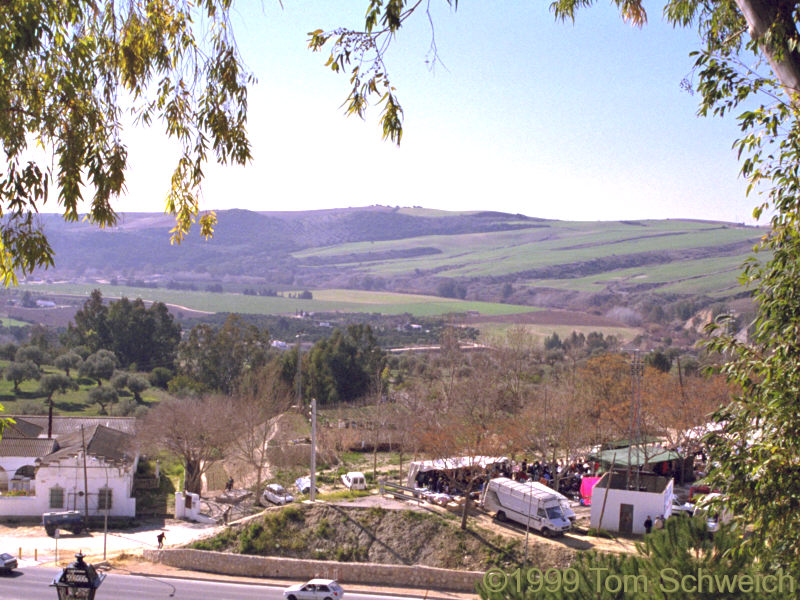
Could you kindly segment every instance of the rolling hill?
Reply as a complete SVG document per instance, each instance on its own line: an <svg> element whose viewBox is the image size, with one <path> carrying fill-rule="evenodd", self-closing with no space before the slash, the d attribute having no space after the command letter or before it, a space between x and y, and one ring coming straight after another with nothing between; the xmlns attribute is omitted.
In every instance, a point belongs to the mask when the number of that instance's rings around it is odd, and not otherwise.
<svg viewBox="0 0 800 600"><path fill-rule="evenodd" d="M56 269L34 273L34 278L80 283L115 278L120 282L188 286L204 291L209 284L222 284L226 291L324 289L338 288L436 295L531 306L584 309L634 303L656 296L666 303L700 295L708 301L727 301L747 294L736 282L741 265L766 230L729 223L683 220L596 222L562 222L494 212L445 212L416 208L374 207L298 212L219 211L219 224L213 240L203 241L195 234L179 246L169 246L168 232L172 220L166 215L123 213L117 227L100 230L85 224L67 224L56 215L41 215L41 222L56 252Z"/></svg>

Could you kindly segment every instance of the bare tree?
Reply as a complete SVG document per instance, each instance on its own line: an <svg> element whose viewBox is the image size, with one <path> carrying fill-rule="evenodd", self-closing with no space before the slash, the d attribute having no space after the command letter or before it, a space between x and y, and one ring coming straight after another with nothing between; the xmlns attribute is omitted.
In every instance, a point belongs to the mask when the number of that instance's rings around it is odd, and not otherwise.
<svg viewBox="0 0 800 600"><path fill-rule="evenodd" d="M167 451L182 459L184 466L185 476L184 487L187 491L198 493L202 492L202 476L216 462L222 459L224 451L232 442L236 434L233 427L222 417L226 414L230 399L226 397L212 396L198 399L189 397L166 399L153 408L149 410L142 424L140 438L142 443Z"/></svg>
<svg viewBox="0 0 800 600"><path fill-rule="evenodd" d="M643 409L646 421L650 423L650 427L657 430L680 457L680 468L678 474L681 484L685 476L684 465L688 457L699 449L700 436L697 431L710 422L712 413L729 402L731 397L731 390L722 375L700 376L684 376L678 363L677 374L659 372L655 369L646 369L645 374L645 392L643 396Z"/></svg>
<svg viewBox="0 0 800 600"><path fill-rule="evenodd" d="M403 482L403 453L408 449L415 461L423 442L424 425L427 421L429 406L427 402L429 393L428 387L419 382L415 382L394 393L394 402L388 409L389 421L392 425L396 438L399 457L399 479Z"/></svg>
<svg viewBox="0 0 800 600"><path fill-rule="evenodd" d="M231 399L227 406L226 420L234 434L225 452L227 456L240 460L256 471L255 504L259 503L263 474L268 461L267 456L270 441L274 438L277 425L275 417L288 410L292 400L292 390L281 378L276 368L269 367L262 370L249 385L244 388L242 392Z"/></svg>
<svg viewBox="0 0 800 600"><path fill-rule="evenodd" d="M484 456L497 456L507 450L508 430L511 423L511 415L506 409L505 400L499 390L496 366L488 354L482 353L463 358L461 368L456 371L461 374L439 390L449 393L440 393L431 399L430 410L423 428L425 446L436 458L452 462L452 468L445 469L452 487L460 489L466 495L462 511L461 528L466 529L472 493L477 490L479 481L485 476L482 460Z"/></svg>

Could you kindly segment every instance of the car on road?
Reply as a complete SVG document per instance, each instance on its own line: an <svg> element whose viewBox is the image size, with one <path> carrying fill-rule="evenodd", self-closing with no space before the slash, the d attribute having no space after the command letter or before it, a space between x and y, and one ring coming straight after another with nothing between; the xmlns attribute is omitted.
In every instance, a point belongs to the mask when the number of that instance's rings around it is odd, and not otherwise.
<svg viewBox="0 0 800 600"><path fill-rule="evenodd" d="M341 479L346 488L353 490L366 490L366 480L365 475L361 472L349 472L342 475Z"/></svg>
<svg viewBox="0 0 800 600"><path fill-rule="evenodd" d="M294 501L294 497L286 491L282 485L276 483L267 485L262 495L262 499L279 505L283 505Z"/></svg>
<svg viewBox="0 0 800 600"><path fill-rule="evenodd" d="M10 554L6 553L2 553L0 556L0 572L6 573L10 573L17 568L18 564L16 558Z"/></svg>
<svg viewBox="0 0 800 600"><path fill-rule="evenodd" d="M342 588L335 580L325 579L312 579L306 583L294 585L284 590L283 595L286 600L340 600L344 597L344 592Z"/></svg>

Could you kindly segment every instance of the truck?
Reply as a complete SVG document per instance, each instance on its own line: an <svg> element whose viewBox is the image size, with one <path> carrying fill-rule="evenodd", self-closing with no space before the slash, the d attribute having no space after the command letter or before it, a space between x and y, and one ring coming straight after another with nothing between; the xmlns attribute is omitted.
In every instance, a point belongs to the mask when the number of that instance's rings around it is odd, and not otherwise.
<svg viewBox="0 0 800 600"><path fill-rule="evenodd" d="M78 511L62 511L58 512L51 512L43 513L42 518L42 523L48 536L54 536L57 529L63 529L71 531L75 534L79 534L85 529L85 525L83 515Z"/></svg>
<svg viewBox="0 0 800 600"><path fill-rule="evenodd" d="M529 483L519 482L503 477L499 477L489 480L483 493L481 504L485 510L495 514L498 521L511 520L531 528L548 537L562 535L570 529L572 522L564 515L559 494L550 489L546 491Z"/></svg>

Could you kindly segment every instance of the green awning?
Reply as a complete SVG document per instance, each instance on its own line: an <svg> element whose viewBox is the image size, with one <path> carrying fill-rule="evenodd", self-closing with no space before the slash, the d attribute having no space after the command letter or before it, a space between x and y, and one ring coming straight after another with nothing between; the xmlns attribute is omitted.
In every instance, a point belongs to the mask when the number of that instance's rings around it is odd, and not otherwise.
<svg viewBox="0 0 800 600"><path fill-rule="evenodd" d="M615 441L606 442L601 446L604 451L618 449L627 449L628 446L636 445L636 439L631 440L625 439L613 440ZM638 444L657 445L658 443L663 441L663 439L655 436L644 436L638 439Z"/></svg>
<svg viewBox="0 0 800 600"><path fill-rule="evenodd" d="M681 460L681 456L677 453L659 446L648 445L650 446L630 446L630 465L637 467L674 460ZM625 447L611 450L607 450L594 454L592 458L605 465L628 467L629 448Z"/></svg>

